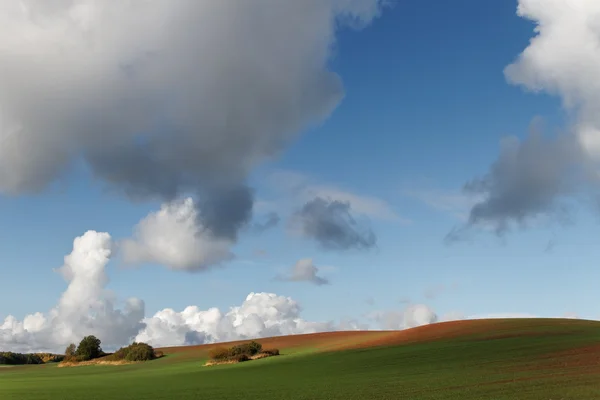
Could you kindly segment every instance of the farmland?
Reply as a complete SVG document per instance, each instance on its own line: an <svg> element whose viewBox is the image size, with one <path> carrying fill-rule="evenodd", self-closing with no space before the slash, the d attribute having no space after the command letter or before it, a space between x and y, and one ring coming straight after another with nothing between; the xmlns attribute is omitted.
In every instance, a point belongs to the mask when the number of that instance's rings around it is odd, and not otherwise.
<svg viewBox="0 0 600 400"><path fill-rule="evenodd" d="M75 368L58 368L53 364L0 368L0 398L25 400L60 399L210 399L442 399L583 399L600 398L600 322L560 319L516 319L511 320L484 320L441 323L403 331L340 332L272 338L259 340L265 347L281 349L282 356L262 359L237 364L208 367L203 366L213 345L161 349L167 356L147 363L118 366L94 366Z"/></svg>

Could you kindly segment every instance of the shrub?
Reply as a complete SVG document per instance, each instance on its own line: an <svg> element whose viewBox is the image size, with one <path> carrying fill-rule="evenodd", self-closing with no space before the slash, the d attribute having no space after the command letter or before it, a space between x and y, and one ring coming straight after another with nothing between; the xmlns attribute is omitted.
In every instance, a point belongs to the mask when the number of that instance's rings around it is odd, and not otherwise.
<svg viewBox="0 0 600 400"><path fill-rule="evenodd" d="M139 361L146 361L151 360L157 357L153 348L153 347L145 343L139 342L141 343L135 342L128 346L123 347L116 351L111 357L111 359L116 360Z"/></svg>
<svg viewBox="0 0 600 400"><path fill-rule="evenodd" d="M224 347L218 347L211 349L209 352L209 357L214 360L223 360L228 358L232 355L231 354L230 350Z"/></svg>
<svg viewBox="0 0 600 400"><path fill-rule="evenodd" d="M230 350L231 356L236 356L241 354L245 354L249 356L252 356L258 353L262 350L262 345L254 341L234 346Z"/></svg>
<svg viewBox="0 0 600 400"><path fill-rule="evenodd" d="M241 362L247 361L250 359L248 355L246 354L238 354L232 358L234 361Z"/></svg>
<svg viewBox="0 0 600 400"><path fill-rule="evenodd" d="M155 358L154 349L149 345L145 343L135 343L128 347L130 347L129 351L125 358L126 360L131 361L146 361L151 360Z"/></svg>
<svg viewBox="0 0 600 400"><path fill-rule="evenodd" d="M276 356L280 354L279 350L277 349L266 349L262 351L263 354L267 354L271 356Z"/></svg>
<svg viewBox="0 0 600 400"><path fill-rule="evenodd" d="M228 349L224 347L216 347L210 350L208 354L212 360L221 361L235 361L240 362L249 360L251 357L260 353L270 355L268 356L279 355L279 349L274 349L262 350L262 345L254 341L237 345Z"/></svg>

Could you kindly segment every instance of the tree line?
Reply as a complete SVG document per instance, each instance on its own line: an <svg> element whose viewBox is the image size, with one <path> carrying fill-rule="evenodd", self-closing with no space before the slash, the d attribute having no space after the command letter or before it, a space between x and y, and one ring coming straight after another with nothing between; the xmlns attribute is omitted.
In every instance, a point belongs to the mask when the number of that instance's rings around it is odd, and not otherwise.
<svg viewBox="0 0 600 400"><path fill-rule="evenodd" d="M102 350L101 345L101 340L91 334L83 338L78 345L70 344L65 350L65 354L61 355L48 353L28 353L0 352L0 365L23 365L42 364L50 362L78 362L89 361L100 358L105 358L111 361L145 361L154 359L163 356L162 352L156 350L151 346L145 343L139 342L135 342L119 349L114 353L107 353Z"/></svg>

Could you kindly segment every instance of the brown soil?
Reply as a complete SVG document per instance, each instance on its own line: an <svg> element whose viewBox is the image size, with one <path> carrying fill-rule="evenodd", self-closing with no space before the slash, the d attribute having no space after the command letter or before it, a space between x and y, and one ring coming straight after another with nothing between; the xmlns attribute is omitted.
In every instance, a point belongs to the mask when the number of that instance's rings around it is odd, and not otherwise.
<svg viewBox="0 0 600 400"><path fill-rule="evenodd" d="M466 335L479 333L483 334L488 332L497 325L501 325L504 320L464 320L439 323L400 331L344 331L272 337L259 340L264 348L295 349L293 348L310 348L322 351L334 351L409 343L422 342L445 339ZM215 347L232 346L247 342L246 340L232 342L180 347L169 347L158 349L167 354L179 354L183 353L195 356L205 354Z"/></svg>
<svg viewBox="0 0 600 400"><path fill-rule="evenodd" d="M269 338L263 338L259 340L264 348L292 349L295 348L320 348L329 346L355 339L360 341L383 334L382 332L374 331L350 331L348 332L331 332L273 337ZM216 347L230 347L239 344L249 342L247 340L232 342L180 347L169 347L158 349L168 355L171 354L192 353L195 355L204 354Z"/></svg>
<svg viewBox="0 0 600 400"><path fill-rule="evenodd" d="M584 372L587 373L600 374L600 343L595 345L576 348L563 351L552 352L541 356L517 368L510 369L516 371L539 371L560 370L566 374L573 373L580 374Z"/></svg>
<svg viewBox="0 0 600 400"><path fill-rule="evenodd" d="M489 340L525 336L556 334L550 330L544 331L545 326L554 327L562 323L571 326L575 332L578 323L590 324L586 321L548 319L517 320L513 319L480 319L443 322L399 331L344 331L274 337L259 339L264 348L277 348L284 351L288 349L301 348L309 348L321 351L335 351L414 343L419 343L450 339L463 338L467 341L474 340ZM184 356L196 357L205 354L214 347L231 346L246 342L242 341L194 346L160 348L166 354L180 354ZM564 331L557 334L566 334Z"/></svg>

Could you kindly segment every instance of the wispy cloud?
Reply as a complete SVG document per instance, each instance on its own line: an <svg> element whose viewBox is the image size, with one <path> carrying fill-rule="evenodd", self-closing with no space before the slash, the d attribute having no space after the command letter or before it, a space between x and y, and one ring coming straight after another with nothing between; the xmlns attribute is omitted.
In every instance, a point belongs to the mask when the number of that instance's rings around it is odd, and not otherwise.
<svg viewBox="0 0 600 400"><path fill-rule="evenodd" d="M479 197L464 193L458 190L451 191L435 189L412 189L401 192L406 196L418 200L434 210L448 214L454 217L462 222L466 222L468 218L470 209L479 201Z"/></svg>
<svg viewBox="0 0 600 400"><path fill-rule="evenodd" d="M307 175L298 172L287 170L278 170L269 174L265 181L273 195L273 199L261 199L257 201L256 207L262 210L280 210L284 212L299 203L303 204L317 198L345 203L349 203L354 213L378 220L408 224L410 220L398 214L386 200L373 196L358 194L334 185L315 181Z"/></svg>

